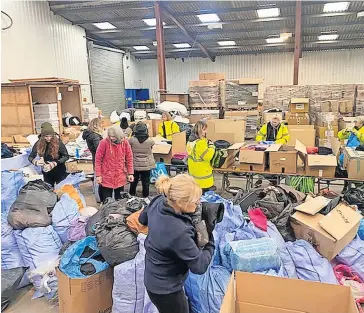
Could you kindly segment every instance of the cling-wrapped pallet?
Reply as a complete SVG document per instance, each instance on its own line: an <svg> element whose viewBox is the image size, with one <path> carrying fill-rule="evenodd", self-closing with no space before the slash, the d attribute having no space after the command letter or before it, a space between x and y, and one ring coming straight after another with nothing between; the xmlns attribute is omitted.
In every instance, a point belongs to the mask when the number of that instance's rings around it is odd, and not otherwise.
<svg viewBox="0 0 364 313"><path fill-rule="evenodd" d="M357 92L355 106L355 116L364 116L364 84L358 84L357 87Z"/></svg>
<svg viewBox="0 0 364 313"><path fill-rule="evenodd" d="M220 82L216 80L200 80L198 81L190 81L189 84L190 108L220 108L221 104L220 99Z"/></svg>
<svg viewBox="0 0 364 313"><path fill-rule="evenodd" d="M287 85L285 86L270 86L266 88L264 95L264 109L277 108L283 111L288 111L291 98L307 98L308 94L308 86L303 86Z"/></svg>
<svg viewBox="0 0 364 313"><path fill-rule="evenodd" d="M224 86L225 89L224 96L225 103L224 101L225 108L230 109L256 109L258 105L258 97L259 83L246 83L242 84L239 79L234 80L226 80Z"/></svg>

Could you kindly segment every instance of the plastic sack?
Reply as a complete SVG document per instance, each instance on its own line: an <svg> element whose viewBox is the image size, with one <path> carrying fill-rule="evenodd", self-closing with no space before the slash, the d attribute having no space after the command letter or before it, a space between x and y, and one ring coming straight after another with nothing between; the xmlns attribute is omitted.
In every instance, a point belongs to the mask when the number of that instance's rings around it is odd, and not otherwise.
<svg viewBox="0 0 364 313"><path fill-rule="evenodd" d="M160 176L165 175L169 176L165 165L163 162L156 162L156 167L153 169L151 169L150 182L152 184L154 184Z"/></svg>
<svg viewBox="0 0 364 313"><path fill-rule="evenodd" d="M80 210L80 212L81 216L85 216L90 217L97 213L98 211L99 210L94 207L86 207Z"/></svg>
<svg viewBox="0 0 364 313"><path fill-rule="evenodd" d="M277 244L275 240L268 238L259 238L261 239L242 240L229 242L224 249L224 254L229 257L227 259L227 264L222 264L227 268L237 271L248 272L260 272L270 270L270 269L279 270L281 263L279 256Z"/></svg>
<svg viewBox="0 0 364 313"><path fill-rule="evenodd" d="M22 190L33 191L53 191L53 187L51 185L40 179L36 179L38 180L30 181L25 185L22 188Z"/></svg>
<svg viewBox="0 0 364 313"><path fill-rule="evenodd" d="M86 233L85 229L89 218L88 216L79 216L75 218L71 221L71 222L67 232L67 236L68 240L72 242L80 240L86 237Z"/></svg>
<svg viewBox="0 0 364 313"><path fill-rule="evenodd" d="M83 202L80 196L80 192L74 187L71 185L65 185L61 188L56 190L55 191L59 197L60 197L65 194L66 194L71 198L77 203L78 209L82 209L84 206Z"/></svg>
<svg viewBox="0 0 364 313"><path fill-rule="evenodd" d="M364 219L362 219L360 223L360 225L358 231L358 235L361 240L364 240Z"/></svg>
<svg viewBox="0 0 364 313"><path fill-rule="evenodd" d="M63 194L59 201L56 204L52 212L52 226L59 236L62 242L63 243L67 242L68 238L67 234L72 220L80 215L78 206L74 199L73 199L67 194Z"/></svg>
<svg viewBox="0 0 364 313"><path fill-rule="evenodd" d="M9 211L11 206L17 198L19 194L20 189L22 188L25 183L22 171L12 172L6 171L2 171L1 174L1 213L7 214Z"/></svg>
<svg viewBox="0 0 364 313"><path fill-rule="evenodd" d="M346 192L345 193L343 199L351 205L357 205L359 210L364 214L364 184L362 184L360 185L354 189L350 189Z"/></svg>
<svg viewBox="0 0 364 313"><path fill-rule="evenodd" d="M33 270L39 267L46 262L51 262L57 260L59 251L62 246L61 240L58 235L55 231L52 226L45 227L29 228L22 231L18 230L14 232L15 238L24 261L26 267L29 267L30 270Z"/></svg>
<svg viewBox="0 0 364 313"><path fill-rule="evenodd" d="M299 279L319 282L333 284L338 284L337 280L334 273L329 261L325 258L320 255L307 241L302 240L298 240L294 242L286 242L286 245L289 252L296 267L296 271Z"/></svg>
<svg viewBox="0 0 364 313"><path fill-rule="evenodd" d="M203 275L197 275L190 272L184 285L186 294L188 298L191 310L191 313L203 313L207 312L212 313L216 313L220 312L221 305L231 276L231 274L227 269L222 266L211 265Z"/></svg>
<svg viewBox="0 0 364 313"><path fill-rule="evenodd" d="M1 277L1 311L5 310L9 305L14 298L15 297L17 288L23 276L25 271L23 267L17 268L15 268L6 270L2 270Z"/></svg>
<svg viewBox="0 0 364 313"><path fill-rule="evenodd" d="M64 274L71 278L82 278L89 277L81 272L81 266L88 263L94 266L95 272L94 274L96 274L108 268L109 268L109 264L103 259L99 258L101 254L97 246L96 236L89 236L79 241L67 248L61 258L59 268ZM93 251L92 255L87 257L82 256L86 249Z"/></svg>
<svg viewBox="0 0 364 313"><path fill-rule="evenodd" d="M71 185L76 188L79 188L80 182L81 182L86 179L84 172L76 172L78 173L73 173L69 174L66 178L55 186L54 189L57 190L61 189L64 185Z"/></svg>

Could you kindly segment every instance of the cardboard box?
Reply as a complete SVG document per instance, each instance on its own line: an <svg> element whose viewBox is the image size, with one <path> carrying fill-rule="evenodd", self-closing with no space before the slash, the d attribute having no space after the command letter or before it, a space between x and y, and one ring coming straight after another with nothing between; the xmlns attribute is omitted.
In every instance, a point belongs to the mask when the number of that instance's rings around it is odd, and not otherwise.
<svg viewBox="0 0 364 313"><path fill-rule="evenodd" d="M237 143L241 143L245 141L245 132L246 122L243 120L233 120L218 119L214 120L207 120L207 138L214 142L218 140L225 140L232 144Z"/></svg>
<svg viewBox="0 0 364 313"><path fill-rule="evenodd" d="M153 154L156 162L163 162L169 164L171 163L171 160L174 154L186 152L186 132L182 132L178 133L172 135L172 144L166 143L162 137L154 137L155 144L152 149Z"/></svg>
<svg viewBox="0 0 364 313"><path fill-rule="evenodd" d="M111 313L112 307L113 268L108 268L108 269L97 274L81 279L74 279L67 276L58 269L57 270L58 285L59 305L59 312L62 313Z"/></svg>
<svg viewBox="0 0 364 313"><path fill-rule="evenodd" d="M30 145L29 141L28 140L28 139L21 135L14 135L13 138L14 143L21 144L26 144Z"/></svg>
<svg viewBox="0 0 364 313"><path fill-rule="evenodd" d="M272 173L282 174L281 173L293 174L297 173L297 152L294 147L275 144L269 148L269 171Z"/></svg>
<svg viewBox="0 0 364 313"><path fill-rule="evenodd" d="M257 110L249 110L247 111L225 111L224 115L224 119L243 120L244 120L249 116L257 116L259 115L259 111Z"/></svg>
<svg viewBox="0 0 364 313"><path fill-rule="evenodd" d="M323 197L324 196L317 196L319 197L311 198L303 203L295 207L295 210L304 213L312 215L314 215L320 211L322 209L328 205L331 200L331 199Z"/></svg>
<svg viewBox="0 0 364 313"><path fill-rule="evenodd" d="M319 113L315 113L314 116L315 125L325 127L329 126L327 125L334 126L338 126L338 115L337 113L327 112L323 112Z"/></svg>
<svg viewBox="0 0 364 313"><path fill-rule="evenodd" d="M289 125L288 128L290 136L290 140L288 141L287 145L291 146L295 146L297 140L301 141L307 148L307 146L311 147L315 146L315 133L314 125Z"/></svg>
<svg viewBox="0 0 364 313"><path fill-rule="evenodd" d="M353 99L345 99L343 100L339 100L339 112L342 113L353 113L354 103Z"/></svg>
<svg viewBox="0 0 364 313"><path fill-rule="evenodd" d="M357 119L357 117L342 117L339 121L339 130L346 129L346 128L351 129L355 126L355 122Z"/></svg>
<svg viewBox="0 0 364 313"><path fill-rule="evenodd" d="M291 225L297 239L303 239L311 243L321 255L331 260L354 239L357 233L362 215L358 213L352 208L342 203L341 203L327 215L318 214L310 214L299 212L294 213L291 219ZM312 208L310 212L316 212ZM311 207L314 205L310 201Z"/></svg>
<svg viewBox="0 0 364 313"><path fill-rule="evenodd" d="M316 136L321 139L331 138L332 137L336 137L337 139L338 133L338 126L331 126L330 128L325 126L324 127L320 126L316 126Z"/></svg>
<svg viewBox="0 0 364 313"><path fill-rule="evenodd" d="M309 99L307 98L291 98L289 107L289 111L292 113L308 113L309 111Z"/></svg>
<svg viewBox="0 0 364 313"><path fill-rule="evenodd" d="M283 112L263 112L263 119L264 123L266 123L272 120L273 117L277 115L279 116L282 121L283 119Z"/></svg>
<svg viewBox="0 0 364 313"><path fill-rule="evenodd" d="M225 73L199 73L199 80L225 80Z"/></svg>
<svg viewBox="0 0 364 313"><path fill-rule="evenodd" d="M310 125L310 118L308 113L295 113L287 112L285 118L289 126L290 125Z"/></svg>
<svg viewBox="0 0 364 313"><path fill-rule="evenodd" d="M221 306L220 313L358 313L357 307L353 296L350 287L302 280L241 272L233 272L232 274Z"/></svg>
<svg viewBox="0 0 364 313"><path fill-rule="evenodd" d="M229 167L235 162L235 158L238 153L240 149L244 144L243 142L241 143L236 143L230 146L227 150L228 155L224 163L220 168L227 168Z"/></svg>
<svg viewBox="0 0 364 313"><path fill-rule="evenodd" d="M12 136L5 136L1 137L1 143L14 143L14 137Z"/></svg>
<svg viewBox="0 0 364 313"><path fill-rule="evenodd" d="M324 147L331 148L331 139L324 139L316 138L316 146L319 147Z"/></svg>
<svg viewBox="0 0 364 313"><path fill-rule="evenodd" d="M364 152L362 151L356 151L355 148L347 147L345 147L343 152L344 154L344 168L347 170L349 179L357 179L363 182L364 178Z"/></svg>
<svg viewBox="0 0 364 313"><path fill-rule="evenodd" d="M321 101L320 104L321 108L321 112L333 112L338 113L339 111L339 101L337 100L324 100L326 101Z"/></svg>
<svg viewBox="0 0 364 313"><path fill-rule="evenodd" d="M249 146L256 145L256 144L248 144L244 146L240 149L239 158L239 163L238 168L242 170L263 172L268 166L268 153L271 151L277 151L281 145L274 145L268 146L267 144L267 149L264 151L257 151L248 149Z"/></svg>

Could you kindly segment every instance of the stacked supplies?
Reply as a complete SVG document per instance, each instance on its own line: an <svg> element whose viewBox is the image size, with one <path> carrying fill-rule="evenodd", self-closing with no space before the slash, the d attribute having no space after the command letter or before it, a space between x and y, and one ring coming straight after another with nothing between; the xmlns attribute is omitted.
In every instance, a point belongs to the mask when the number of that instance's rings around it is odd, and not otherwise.
<svg viewBox="0 0 364 313"><path fill-rule="evenodd" d="M60 131L60 124L58 114L58 104L56 103L53 103L49 104L34 104L33 108L34 108L35 125L36 131L39 134L41 130L41 125L45 122L49 122L52 126L55 131L55 132L59 133Z"/></svg>
<svg viewBox="0 0 364 313"><path fill-rule="evenodd" d="M308 94L308 86L299 86L289 85L285 86L279 85L281 86L270 86L266 88L264 95L264 108L266 109L273 108L277 108L283 111L288 111L289 105L291 98L307 98Z"/></svg>
<svg viewBox="0 0 364 313"><path fill-rule="evenodd" d="M238 79L234 80L227 80L225 83L225 107L228 109L245 109L243 110L256 109L258 106L258 93L259 83L244 83Z"/></svg>
<svg viewBox="0 0 364 313"><path fill-rule="evenodd" d="M91 121L92 119L100 117L99 116L99 108L94 104L84 104L83 107L83 112L84 120L87 122Z"/></svg>
<svg viewBox="0 0 364 313"><path fill-rule="evenodd" d="M360 116L364 115L364 84L360 84L358 85L357 86L357 94L355 108L355 114L356 116Z"/></svg>

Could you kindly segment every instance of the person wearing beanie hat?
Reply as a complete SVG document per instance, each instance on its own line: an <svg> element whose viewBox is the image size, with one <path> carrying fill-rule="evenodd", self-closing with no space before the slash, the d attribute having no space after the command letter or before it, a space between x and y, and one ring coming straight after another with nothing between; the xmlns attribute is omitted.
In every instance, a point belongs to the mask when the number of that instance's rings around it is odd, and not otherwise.
<svg viewBox="0 0 364 313"><path fill-rule="evenodd" d="M107 138L101 140L97 149L95 159L95 170L97 182L99 185L99 193L101 202L104 202L107 198L112 197L114 191L115 199L117 200L121 199L121 192L124 191L124 187L128 182L132 182L134 179L133 154L129 142L126 140L123 132L119 125L114 125L107 130Z"/></svg>
<svg viewBox="0 0 364 313"><path fill-rule="evenodd" d="M122 117L121 120L120 126L124 133L127 138L130 138L132 134L132 130L128 123L128 121L126 117Z"/></svg>
<svg viewBox="0 0 364 313"><path fill-rule="evenodd" d="M142 183L142 194L144 198L149 197L149 189L151 169L155 168L156 165L154 159L152 148L155 144L153 139L149 138L148 129L146 124L142 122L138 122L134 127L133 137L129 140L132 150L133 154L134 168L134 182L131 183L129 193L134 196L136 195L136 189L140 179Z"/></svg>
<svg viewBox="0 0 364 313"><path fill-rule="evenodd" d="M57 135L50 123L46 122L41 125L41 133L39 139L33 147L28 159L33 165L41 167L44 178L44 181L48 183L53 186L63 180L67 177L67 172L65 164L69 157L66 147Z"/></svg>

